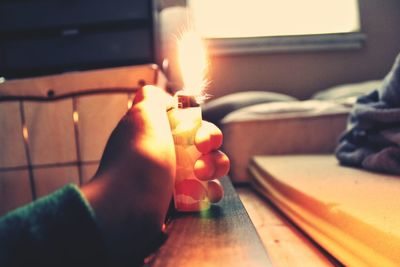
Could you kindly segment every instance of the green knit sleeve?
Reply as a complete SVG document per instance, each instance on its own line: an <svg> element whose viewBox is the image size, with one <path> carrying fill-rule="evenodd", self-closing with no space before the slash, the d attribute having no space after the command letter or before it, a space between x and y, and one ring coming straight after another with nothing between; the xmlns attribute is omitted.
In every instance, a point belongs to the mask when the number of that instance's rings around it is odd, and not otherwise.
<svg viewBox="0 0 400 267"><path fill-rule="evenodd" d="M0 218L0 266L106 266L107 260L104 245L96 221L95 214L77 186L71 184L45 197L39 199L23 207L17 209Z"/></svg>

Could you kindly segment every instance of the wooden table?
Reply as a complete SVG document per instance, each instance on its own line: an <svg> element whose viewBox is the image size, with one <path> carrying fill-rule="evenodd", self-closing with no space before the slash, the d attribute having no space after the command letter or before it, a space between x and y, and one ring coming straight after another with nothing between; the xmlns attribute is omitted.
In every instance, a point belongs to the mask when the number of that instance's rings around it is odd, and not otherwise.
<svg viewBox="0 0 400 267"><path fill-rule="evenodd" d="M272 265L268 255L250 219L232 185L228 177L224 177L221 181L225 190L225 197L219 204L213 205L209 211L201 213L178 213L173 215L172 219L167 227L167 232L168 238L158 251L147 260L146 266L158 266L165 267L172 266L176 267L183 266L188 266L192 267L201 266L227 266L231 267L256 266L263 266L268 267Z"/></svg>
<svg viewBox="0 0 400 267"><path fill-rule="evenodd" d="M192 267L201 266L226 266L233 267L237 266L294 267L298 266L319 267L341 266L340 264L324 252L275 209L270 203L260 196L248 186L242 186L235 189L227 176L221 180L225 190L225 196L223 200L208 211L203 213L177 213L173 215L167 227L167 238L164 244L152 256L147 259L145 266L149 267L188 266Z"/></svg>

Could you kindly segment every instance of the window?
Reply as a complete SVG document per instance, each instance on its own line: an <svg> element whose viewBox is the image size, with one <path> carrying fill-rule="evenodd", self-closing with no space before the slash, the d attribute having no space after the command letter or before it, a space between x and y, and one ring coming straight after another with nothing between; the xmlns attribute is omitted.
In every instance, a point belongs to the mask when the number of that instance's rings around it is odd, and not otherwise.
<svg viewBox="0 0 400 267"><path fill-rule="evenodd" d="M361 46L361 42L365 37L360 32L360 22L358 4L357 0L252 0L188 0L188 5L192 14L194 25L203 37L210 41L211 50L218 53L232 53L272 51L335 49L357 48Z"/></svg>

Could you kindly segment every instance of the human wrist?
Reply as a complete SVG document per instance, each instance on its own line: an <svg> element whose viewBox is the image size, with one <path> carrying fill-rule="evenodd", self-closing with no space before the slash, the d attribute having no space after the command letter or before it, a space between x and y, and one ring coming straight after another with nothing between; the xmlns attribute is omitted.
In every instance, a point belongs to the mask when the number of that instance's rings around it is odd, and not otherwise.
<svg viewBox="0 0 400 267"><path fill-rule="evenodd" d="M164 214L160 214L159 210L151 207L144 208L143 204L146 200L140 202L131 195L138 195L134 190L130 190L131 186L125 185L121 181L117 181L115 175L111 176L104 174L100 176L96 176L92 181L81 188L82 193L93 208L99 227L107 248L109 258L112 265L117 265L121 262L139 261L149 253L159 241L162 234L162 225L164 221Z"/></svg>

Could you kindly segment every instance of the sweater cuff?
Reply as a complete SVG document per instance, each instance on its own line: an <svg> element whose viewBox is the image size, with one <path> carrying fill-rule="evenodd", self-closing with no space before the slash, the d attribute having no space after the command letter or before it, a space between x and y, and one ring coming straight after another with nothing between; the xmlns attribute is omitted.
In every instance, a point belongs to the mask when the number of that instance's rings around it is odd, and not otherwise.
<svg viewBox="0 0 400 267"><path fill-rule="evenodd" d="M18 265L45 266L72 266L77 265L106 266L107 260L104 243L97 223L95 214L92 208L76 185L70 184L55 192L45 197L39 199L23 207L11 212L0 219L0 252L0 261L4 260Z"/></svg>

